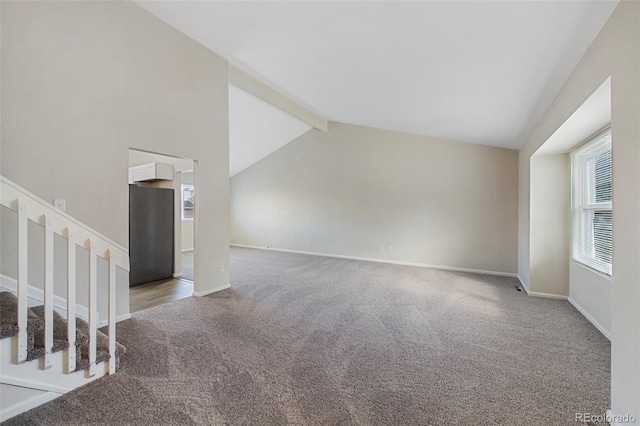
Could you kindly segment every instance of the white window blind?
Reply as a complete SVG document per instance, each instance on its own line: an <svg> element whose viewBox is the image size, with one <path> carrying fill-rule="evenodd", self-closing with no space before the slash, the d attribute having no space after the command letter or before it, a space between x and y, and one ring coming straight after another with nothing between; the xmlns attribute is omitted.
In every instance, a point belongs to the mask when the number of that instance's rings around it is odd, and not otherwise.
<svg viewBox="0 0 640 426"><path fill-rule="evenodd" d="M571 155L572 229L572 256L573 260L602 273L611 276L612 272L612 178L611 129L607 129L592 138Z"/></svg>

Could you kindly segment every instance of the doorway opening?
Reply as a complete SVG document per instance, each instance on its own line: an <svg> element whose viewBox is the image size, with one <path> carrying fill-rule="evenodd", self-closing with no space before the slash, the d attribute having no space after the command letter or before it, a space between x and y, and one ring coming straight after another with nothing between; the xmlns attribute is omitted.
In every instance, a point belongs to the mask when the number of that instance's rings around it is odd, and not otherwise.
<svg viewBox="0 0 640 426"><path fill-rule="evenodd" d="M129 152L129 240L130 262L130 311L135 312L175 300L191 296L194 290L195 272L195 239L194 230L195 206L195 160L188 159L131 148Z"/></svg>
<svg viewBox="0 0 640 426"><path fill-rule="evenodd" d="M180 275L183 279L194 282L194 227L195 205L195 194L194 171L193 169L182 172L181 176L180 205L181 246L180 259Z"/></svg>

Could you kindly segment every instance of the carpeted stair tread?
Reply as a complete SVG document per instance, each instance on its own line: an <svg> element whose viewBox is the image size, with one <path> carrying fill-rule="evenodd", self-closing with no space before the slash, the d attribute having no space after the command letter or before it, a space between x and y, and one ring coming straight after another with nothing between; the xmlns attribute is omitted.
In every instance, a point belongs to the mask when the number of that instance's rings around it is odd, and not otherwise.
<svg viewBox="0 0 640 426"><path fill-rule="evenodd" d="M17 298L12 292L4 291L0 293L0 339L11 337L17 335L19 331L17 317ZM44 328L44 321L39 318L31 309L27 309L27 333L33 333Z"/></svg>
<svg viewBox="0 0 640 426"><path fill-rule="evenodd" d="M55 311L53 313L53 343L52 352L54 353L68 348L69 344L67 340L67 320ZM45 332L44 328L34 332L28 339L27 360L31 361L42 357L46 352L44 343L45 339ZM32 312L40 318L44 323L44 305L31 308ZM78 344L78 340L82 342L87 341L88 337L83 333L76 330L76 344Z"/></svg>
<svg viewBox="0 0 640 426"><path fill-rule="evenodd" d="M54 310L53 314L54 322L53 330L54 340L54 347L56 344L56 340L67 341L67 320ZM80 330L76 326L76 338L75 345L79 345L88 342L89 339L88 334ZM34 314L44 321L44 307L43 305L31 308ZM35 341L40 342L44 340L44 328L35 332ZM64 350L69 346L65 342L65 344ZM76 322L80 320L77 318Z"/></svg>
<svg viewBox="0 0 640 426"><path fill-rule="evenodd" d="M99 330L96 330L96 363L105 362L110 359L109 348L109 343L108 336ZM90 367L89 356L89 342L78 345L78 351L76 365L76 370L86 369ZM118 368L120 360L127 350L122 344L116 342L115 354L116 358L116 368ZM78 317L76 325L78 330L88 335L89 333L89 326L87 322Z"/></svg>
<svg viewBox="0 0 640 426"><path fill-rule="evenodd" d="M45 355L44 338L45 332L44 305L28 308L27 343L27 361L37 360ZM0 292L0 338L7 338L17 335L19 330L17 324L17 297L10 291ZM89 324L81 318L76 318L76 343L77 358L76 370L89 369ZM67 339L67 320L54 310L53 315L53 345L52 352L57 352L70 348ZM110 359L109 348L109 340L107 335L99 330L96 330L96 363L106 362ZM119 368L119 363L127 348L116 341L116 368Z"/></svg>

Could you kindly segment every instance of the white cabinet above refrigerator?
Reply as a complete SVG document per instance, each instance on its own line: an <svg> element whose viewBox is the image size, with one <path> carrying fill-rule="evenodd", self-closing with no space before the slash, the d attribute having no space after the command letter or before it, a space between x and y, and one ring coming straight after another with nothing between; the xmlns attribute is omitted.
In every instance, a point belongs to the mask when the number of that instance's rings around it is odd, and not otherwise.
<svg viewBox="0 0 640 426"><path fill-rule="evenodd" d="M172 164L160 163L154 162L156 163L149 163L131 167L129 169L129 183L163 180L173 180L174 174L174 168Z"/></svg>

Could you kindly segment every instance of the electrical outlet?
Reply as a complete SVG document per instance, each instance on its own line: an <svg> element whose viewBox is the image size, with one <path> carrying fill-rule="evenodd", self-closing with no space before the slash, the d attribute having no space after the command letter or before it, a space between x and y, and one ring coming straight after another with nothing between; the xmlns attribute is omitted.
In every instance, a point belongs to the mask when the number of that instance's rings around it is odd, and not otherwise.
<svg viewBox="0 0 640 426"><path fill-rule="evenodd" d="M389 247L388 251L391 252L393 252L394 248L393 250L393 246L389 246Z"/></svg>
<svg viewBox="0 0 640 426"><path fill-rule="evenodd" d="M224 272L224 265L220 265L219 270L220 274L223 274Z"/></svg>

